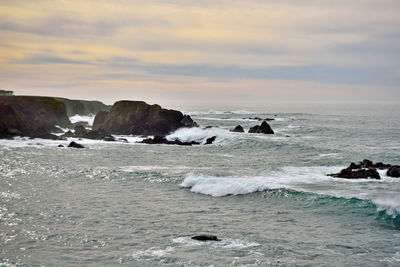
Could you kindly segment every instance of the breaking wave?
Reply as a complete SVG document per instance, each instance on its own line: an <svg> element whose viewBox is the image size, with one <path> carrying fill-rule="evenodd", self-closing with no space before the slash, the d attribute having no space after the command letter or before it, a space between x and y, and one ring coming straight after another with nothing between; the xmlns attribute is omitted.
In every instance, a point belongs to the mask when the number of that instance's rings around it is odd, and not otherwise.
<svg viewBox="0 0 400 267"><path fill-rule="evenodd" d="M214 110L210 109L212 110L204 111L196 111L186 112L184 113L192 116L201 115L219 115L228 114L243 115L247 115L254 114L253 112L245 110L226 111L222 111Z"/></svg>
<svg viewBox="0 0 400 267"><path fill-rule="evenodd" d="M400 197L398 194L398 188L400 185L400 179L392 178L388 177L381 171L381 180L376 180L364 179L354 180L335 178L326 176L327 173L334 173L341 169L341 167L287 167L278 172L272 172L267 175L263 176L223 177L209 176L198 174L188 174L180 185L183 187L190 188L191 192L209 195L215 197L220 197L230 195L238 195L249 194L261 191L281 189L294 191L304 193L309 193L337 198L366 200L374 204L378 211L384 211L385 214L393 218L399 218L400 210Z"/></svg>

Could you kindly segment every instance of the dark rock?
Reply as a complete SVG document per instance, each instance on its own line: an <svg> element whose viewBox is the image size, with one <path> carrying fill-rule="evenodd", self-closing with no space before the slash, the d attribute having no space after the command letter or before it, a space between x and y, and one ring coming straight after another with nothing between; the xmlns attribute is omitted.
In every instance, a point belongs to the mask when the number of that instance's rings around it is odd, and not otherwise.
<svg viewBox="0 0 400 267"><path fill-rule="evenodd" d="M221 239L217 239L219 238L217 236L209 235L196 235L198 236L194 236L190 238L192 239L205 242L206 241L221 241Z"/></svg>
<svg viewBox="0 0 400 267"><path fill-rule="evenodd" d="M100 111L96 114L93 124L93 129L95 129L100 128L100 127L104 122L108 114L108 111Z"/></svg>
<svg viewBox="0 0 400 267"><path fill-rule="evenodd" d="M105 132L102 130L91 130L93 131L89 131L82 137L85 138L90 139L101 140L109 136L109 133Z"/></svg>
<svg viewBox="0 0 400 267"><path fill-rule="evenodd" d="M12 107L6 104L2 103L0 103L0 138L6 138L11 137L17 135L17 133L23 133L19 130L21 129L20 123L20 117L17 115Z"/></svg>
<svg viewBox="0 0 400 267"><path fill-rule="evenodd" d="M60 145L57 146L59 147L64 147L64 146L60 144Z"/></svg>
<svg viewBox="0 0 400 267"><path fill-rule="evenodd" d="M113 142L116 141L115 137L111 135L108 135L104 137L103 139L104 141L108 141L111 142L109 141Z"/></svg>
<svg viewBox="0 0 400 267"><path fill-rule="evenodd" d="M86 148L84 146L80 144L73 141L68 145L68 147L79 148Z"/></svg>
<svg viewBox="0 0 400 267"><path fill-rule="evenodd" d="M153 144L160 144L177 145L190 146L195 145L199 145L199 143L194 141L188 142L183 142L179 140L175 140L171 141L167 140L164 136L156 136L153 138L149 138L145 139L138 143Z"/></svg>
<svg viewBox="0 0 400 267"><path fill-rule="evenodd" d="M380 175L379 174L375 168L370 168L366 169L364 168L360 169L356 169L346 168L347 169L342 169L339 173L335 174L328 174L328 176L339 178L354 179L365 179L369 178L374 179L380 179Z"/></svg>
<svg viewBox="0 0 400 267"><path fill-rule="evenodd" d="M233 132L244 132L244 130L242 126L240 125L236 126L233 130L230 131Z"/></svg>
<svg viewBox="0 0 400 267"><path fill-rule="evenodd" d="M371 160L365 159L362 161L361 161L357 164L353 162L352 162L348 168L353 169L370 168L383 169L387 169L391 167L391 165L389 164L385 164L381 162L378 162L374 164Z"/></svg>
<svg viewBox="0 0 400 267"><path fill-rule="evenodd" d="M328 176L337 177L337 178L356 179L363 179L367 178L376 179L380 179L380 176L376 169L379 168L379 169L383 169L387 168L392 165L388 164L385 164L381 162L379 162L375 164L371 161L367 159L363 160L357 164L353 162L351 162L350 166L346 168L341 170L339 173L335 174L328 174Z"/></svg>
<svg viewBox="0 0 400 267"><path fill-rule="evenodd" d="M396 166L392 166L388 169L387 173L387 176L399 178L400 176L400 166L394 165Z"/></svg>
<svg viewBox="0 0 400 267"><path fill-rule="evenodd" d="M105 132L112 134L122 134L127 135L131 134L136 135L166 135L182 127L193 127L194 123L188 115L183 115L180 111L163 109L158 105L150 105L140 101L119 101L114 104L109 112L97 114L93 126L93 130L102 130Z"/></svg>
<svg viewBox="0 0 400 267"><path fill-rule="evenodd" d="M270 118L265 118L263 119L259 117L249 117L251 118L247 118L251 120L266 121L273 121L276 119Z"/></svg>
<svg viewBox="0 0 400 267"><path fill-rule="evenodd" d="M67 127L72 126L67 116L65 104L51 97L25 96L0 96L0 138L10 135L12 136L19 132L21 136L27 136L33 138L45 138L58 139L58 137L50 133L57 130L56 124L62 127Z"/></svg>
<svg viewBox="0 0 400 267"><path fill-rule="evenodd" d="M389 164L385 164L381 162L377 162L373 167L377 168L378 169L387 169L393 166Z"/></svg>
<svg viewBox="0 0 400 267"><path fill-rule="evenodd" d="M75 126L74 130L75 132L75 136L80 138L84 137L87 132L86 128L82 125L80 124L76 126Z"/></svg>
<svg viewBox="0 0 400 267"><path fill-rule="evenodd" d="M270 134L274 134L274 132L271 128L269 124L265 121L264 120L260 126L257 126L259 125L250 128L249 133L257 133Z"/></svg>
<svg viewBox="0 0 400 267"><path fill-rule="evenodd" d="M106 105L99 101L76 100L67 99L63 98L57 98L59 97L55 98L55 99L64 103L66 107L67 114L68 116L72 116L77 114L82 115L86 115L95 114L99 112L100 111L107 111L112 107L107 105Z"/></svg>
<svg viewBox="0 0 400 267"><path fill-rule="evenodd" d="M206 145L211 144L215 141L217 137L215 136L213 136L207 139L206 140L205 146Z"/></svg>
<svg viewBox="0 0 400 267"><path fill-rule="evenodd" d="M198 127L198 124L195 122L193 120L189 115L184 115L181 121L180 121L183 125L183 127Z"/></svg>

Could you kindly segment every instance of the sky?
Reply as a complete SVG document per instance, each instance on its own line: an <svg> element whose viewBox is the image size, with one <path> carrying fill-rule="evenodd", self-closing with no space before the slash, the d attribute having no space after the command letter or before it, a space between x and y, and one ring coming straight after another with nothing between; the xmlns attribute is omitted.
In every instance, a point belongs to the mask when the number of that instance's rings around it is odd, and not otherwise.
<svg viewBox="0 0 400 267"><path fill-rule="evenodd" d="M0 89L11 90L20 95L40 95L61 96L76 99L97 99L109 104L121 99L142 100L167 106L199 106L207 107L230 106L242 107L261 106L269 102L320 102L378 102L387 103L400 102L400 0L394 0L226 0L173 0L167 1L145 0L115 0L111 1L95 0L34 0L0 0Z"/></svg>

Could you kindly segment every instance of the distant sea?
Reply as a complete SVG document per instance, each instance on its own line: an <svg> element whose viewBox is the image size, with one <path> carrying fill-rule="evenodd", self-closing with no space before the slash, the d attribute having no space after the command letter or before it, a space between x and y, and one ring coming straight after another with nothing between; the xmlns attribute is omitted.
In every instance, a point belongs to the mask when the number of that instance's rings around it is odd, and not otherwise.
<svg viewBox="0 0 400 267"><path fill-rule="evenodd" d="M184 110L202 127L178 130L167 138L205 142L206 137L218 136L212 145L187 146L137 144L143 137L127 136L129 143L70 139L66 141L18 138L11 140L0 140L0 266L301 266L400 266L400 179L387 177L384 171L380 172L382 180L348 180L329 177L325 174L337 172L351 163L366 159L400 165L400 105L319 105L315 104L306 106L267 106L262 109L241 108L228 110L220 109ZM261 124L254 117L275 119L269 122L275 135L247 134L249 127ZM199 234L217 235L221 242L198 242L189 237ZM72 140L85 145L87 149L57 148L59 144L67 144ZM94 122L92 117L74 116L73 121ZM243 126L247 133L235 133L228 131L238 125Z"/></svg>

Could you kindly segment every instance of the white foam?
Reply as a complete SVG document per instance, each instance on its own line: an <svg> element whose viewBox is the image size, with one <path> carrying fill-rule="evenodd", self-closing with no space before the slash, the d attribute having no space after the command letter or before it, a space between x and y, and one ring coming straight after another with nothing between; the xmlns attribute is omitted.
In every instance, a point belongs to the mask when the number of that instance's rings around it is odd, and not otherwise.
<svg viewBox="0 0 400 267"><path fill-rule="evenodd" d="M130 255L126 255L135 259L139 259L138 260L148 257L154 258L152 257L154 257L158 258L163 257L175 251L175 249L174 248L169 246L164 249L156 247L152 247L148 249L144 250L141 250L135 251Z"/></svg>
<svg viewBox="0 0 400 267"><path fill-rule="evenodd" d="M92 126L95 118L95 115L92 114L88 115L80 115L76 114L76 115L69 117L69 121L70 119L71 123L84 122L88 124L90 126Z"/></svg>
<svg viewBox="0 0 400 267"><path fill-rule="evenodd" d="M217 136L216 143L218 143L228 138L232 138L233 134L227 130L226 129L218 128L212 128L204 129L197 127L193 127L195 128L181 128L177 130L171 134L166 137L169 140L175 140L177 139L184 142L188 142L192 141L203 142L204 140L213 136Z"/></svg>
<svg viewBox="0 0 400 267"><path fill-rule="evenodd" d="M187 237L179 237L172 240L175 243L181 244L185 246L209 246L214 248L233 249L243 249L251 247L256 247L261 245L259 243L235 239L228 239L222 238L222 240L217 242L205 242L194 240L190 237L185 236Z"/></svg>
<svg viewBox="0 0 400 267"><path fill-rule="evenodd" d="M226 111L220 111L211 109L207 111L198 111L184 112L184 113L192 116L203 115L216 115L229 114L242 115L246 115L253 114L255 113L245 110Z"/></svg>
<svg viewBox="0 0 400 267"><path fill-rule="evenodd" d="M400 213L400 197L398 197L398 193L400 186L400 179L387 177L381 170L381 180L367 179L345 179L326 176L327 173L336 173L342 169L342 167L324 167L288 167L276 172L272 172L265 176L219 177L207 176L199 174L188 174L180 186L190 188L191 192L199 193L216 197L245 194L271 189L288 189L303 192L346 198L357 198L374 202L381 210L386 210L388 214Z"/></svg>

